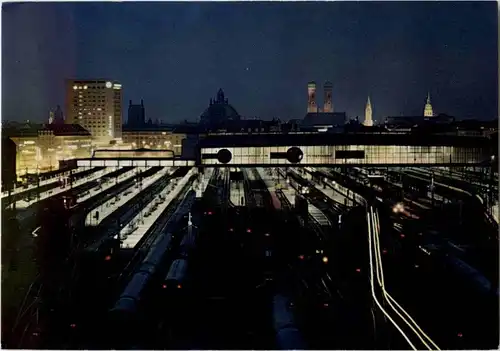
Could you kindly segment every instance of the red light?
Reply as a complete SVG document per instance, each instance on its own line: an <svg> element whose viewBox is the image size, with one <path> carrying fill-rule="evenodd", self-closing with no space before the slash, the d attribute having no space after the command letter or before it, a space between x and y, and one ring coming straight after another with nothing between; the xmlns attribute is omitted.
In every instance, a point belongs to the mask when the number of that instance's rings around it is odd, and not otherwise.
<svg viewBox="0 0 500 351"><path fill-rule="evenodd" d="M251 233L253 231L250 229L251 228L247 229L247 233Z"/></svg>
<svg viewBox="0 0 500 351"><path fill-rule="evenodd" d="M328 303L324 303L323 306L325 307L329 307L329 304Z"/></svg>
<svg viewBox="0 0 500 351"><path fill-rule="evenodd" d="M361 269L359 268L357 268L356 271L357 272L359 273L360 271L361 273Z"/></svg>
<svg viewBox="0 0 500 351"><path fill-rule="evenodd" d="M107 261L111 260L111 256L109 255L108 254L105 258L105 261Z"/></svg>
<svg viewBox="0 0 500 351"><path fill-rule="evenodd" d="M459 332L457 335L458 337L462 337L463 335L463 334Z"/></svg>
<svg viewBox="0 0 500 351"><path fill-rule="evenodd" d="M383 249L382 253L385 254L387 254L387 250L385 249Z"/></svg>
<svg viewBox="0 0 500 351"><path fill-rule="evenodd" d="M406 236L403 234L401 234L400 237L403 238Z"/></svg>
<svg viewBox="0 0 500 351"><path fill-rule="evenodd" d="M181 284L177 285L178 290L179 289L183 288L182 287Z"/></svg>
<svg viewBox="0 0 500 351"><path fill-rule="evenodd" d="M164 283L162 286L163 289L166 289L167 287L166 283L165 285Z"/></svg>
<svg viewBox="0 0 500 351"><path fill-rule="evenodd" d="M304 255L299 255L299 259L302 260L304 259Z"/></svg>
<svg viewBox="0 0 500 351"><path fill-rule="evenodd" d="M229 228L229 231L232 232L233 232L233 228Z"/></svg>
<svg viewBox="0 0 500 351"><path fill-rule="evenodd" d="M265 236L268 237L271 235L268 233L266 233Z"/></svg>
<svg viewBox="0 0 500 351"><path fill-rule="evenodd" d="M71 324L70 325L71 328L76 328L76 324L73 323Z"/></svg>
<svg viewBox="0 0 500 351"><path fill-rule="evenodd" d="M211 215L212 215L212 212L210 211L206 214Z"/></svg>

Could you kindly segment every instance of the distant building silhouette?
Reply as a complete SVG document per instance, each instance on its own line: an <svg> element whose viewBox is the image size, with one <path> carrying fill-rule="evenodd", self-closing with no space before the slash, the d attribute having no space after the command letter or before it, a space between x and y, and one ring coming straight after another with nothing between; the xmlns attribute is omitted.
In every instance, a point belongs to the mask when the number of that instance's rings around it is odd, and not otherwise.
<svg viewBox="0 0 500 351"><path fill-rule="evenodd" d="M200 118L200 122L205 125L214 127L225 124L230 121L238 121L241 119L240 116L233 106L228 103L228 99L226 98L222 89L219 89L216 99L210 99L209 107L204 111Z"/></svg>
<svg viewBox="0 0 500 351"><path fill-rule="evenodd" d="M54 122L54 112L52 111L49 112L49 117L48 122L49 124L53 124Z"/></svg>
<svg viewBox="0 0 500 351"><path fill-rule="evenodd" d="M132 104L132 100L129 101L127 125L131 126L136 127L144 126L146 124L145 113L145 109L143 100L141 98L141 104Z"/></svg>
<svg viewBox="0 0 500 351"><path fill-rule="evenodd" d="M54 116L54 120L53 123L56 124L64 124L64 118L63 111L62 111L60 106L58 104L57 107L53 115Z"/></svg>

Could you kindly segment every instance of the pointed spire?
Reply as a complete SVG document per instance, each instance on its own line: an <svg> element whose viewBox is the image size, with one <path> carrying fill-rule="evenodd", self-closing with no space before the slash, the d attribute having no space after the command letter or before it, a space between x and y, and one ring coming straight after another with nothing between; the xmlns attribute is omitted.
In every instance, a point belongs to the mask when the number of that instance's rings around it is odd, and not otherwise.
<svg viewBox="0 0 500 351"><path fill-rule="evenodd" d="M371 103L370 96L368 96L366 105L365 110L365 116L363 124L364 125L368 127L374 126L373 125L372 112L372 108Z"/></svg>
<svg viewBox="0 0 500 351"><path fill-rule="evenodd" d="M433 110L430 99L430 94L428 91L427 100L424 109L424 117L433 117L434 115Z"/></svg>
<svg viewBox="0 0 500 351"><path fill-rule="evenodd" d="M220 103L224 103L225 97L224 98L224 93L222 89L223 88L220 88L217 94L217 102Z"/></svg>

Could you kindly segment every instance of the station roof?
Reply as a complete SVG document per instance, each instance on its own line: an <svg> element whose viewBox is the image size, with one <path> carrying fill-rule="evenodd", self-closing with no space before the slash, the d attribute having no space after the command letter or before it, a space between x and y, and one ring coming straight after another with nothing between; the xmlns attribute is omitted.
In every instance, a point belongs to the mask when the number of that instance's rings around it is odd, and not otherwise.
<svg viewBox="0 0 500 351"><path fill-rule="evenodd" d="M489 138L478 136L474 136L438 135L426 133L411 133L399 134L377 133L340 133L336 134L328 133L310 133L304 134L298 133L294 134L291 133L287 134L266 134L242 135L210 135L200 140L199 145L202 148L232 147L285 146L337 145L397 145L420 146L452 146L487 147L490 142Z"/></svg>

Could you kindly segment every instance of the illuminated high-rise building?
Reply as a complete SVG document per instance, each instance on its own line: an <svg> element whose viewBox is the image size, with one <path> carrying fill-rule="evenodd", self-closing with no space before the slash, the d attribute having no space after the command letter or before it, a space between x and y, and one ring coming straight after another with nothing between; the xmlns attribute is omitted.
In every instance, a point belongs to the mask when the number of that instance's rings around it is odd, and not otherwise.
<svg viewBox="0 0 500 351"><path fill-rule="evenodd" d="M307 112L309 113L313 113L318 112L318 110L316 102L316 83L313 81L308 83L308 107Z"/></svg>
<svg viewBox="0 0 500 351"><path fill-rule="evenodd" d="M327 81L324 85L324 105L323 112L328 113L329 113L333 112L333 108L332 95L333 86L332 83Z"/></svg>
<svg viewBox="0 0 500 351"><path fill-rule="evenodd" d="M424 117L434 117L433 110L430 99L430 95L428 92L426 103L424 109Z"/></svg>
<svg viewBox="0 0 500 351"><path fill-rule="evenodd" d="M367 105L366 103L365 112L365 118L363 124L365 126L369 127L373 126L372 109L370 98L368 95Z"/></svg>
<svg viewBox="0 0 500 351"><path fill-rule="evenodd" d="M115 81L103 80L66 80L66 123L71 124L79 124L87 130L88 130L97 143L105 143L112 140L121 139L122 133L122 85Z"/></svg>

